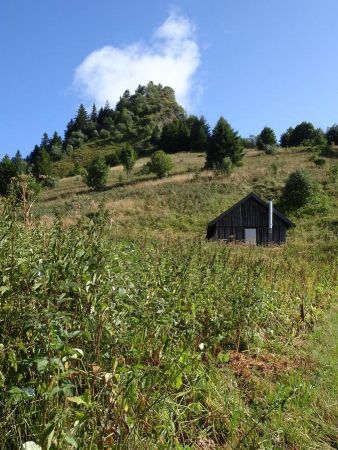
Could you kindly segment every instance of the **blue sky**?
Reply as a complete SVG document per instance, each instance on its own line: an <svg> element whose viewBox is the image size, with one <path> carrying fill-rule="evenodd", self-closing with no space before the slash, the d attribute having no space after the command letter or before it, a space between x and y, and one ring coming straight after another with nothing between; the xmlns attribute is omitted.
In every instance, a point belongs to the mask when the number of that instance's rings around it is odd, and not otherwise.
<svg viewBox="0 0 338 450"><path fill-rule="evenodd" d="M221 114L244 136L257 133L266 125L273 127L278 134L304 120L308 120L323 128L338 122L338 0L212 0L208 2L194 0L166 1L145 0L141 2L104 0L55 0L47 1L3 0L0 5L0 34L1 56L0 86L1 98L0 157L6 153L13 155L18 148L25 156L41 138L44 131L51 133L55 130L62 134L68 121L82 102L89 106L95 98L99 103L106 94L113 104L120 87L132 88L139 77L141 83L149 77L171 82L178 89L180 99L191 113L204 115L212 126Z"/></svg>

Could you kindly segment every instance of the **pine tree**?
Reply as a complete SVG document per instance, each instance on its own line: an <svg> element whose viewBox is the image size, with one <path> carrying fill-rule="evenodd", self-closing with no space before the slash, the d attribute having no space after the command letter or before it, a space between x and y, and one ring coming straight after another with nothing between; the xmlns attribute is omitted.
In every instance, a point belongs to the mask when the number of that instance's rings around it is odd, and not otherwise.
<svg viewBox="0 0 338 450"><path fill-rule="evenodd" d="M7 155L5 155L3 159L0 162L0 195L5 195L9 193L10 187L11 179L17 175L17 169L15 164L13 160Z"/></svg>
<svg viewBox="0 0 338 450"><path fill-rule="evenodd" d="M19 150L18 150L15 155L15 156L12 160L16 168L16 174L19 175L26 173L27 167L27 162L23 160L23 159Z"/></svg>
<svg viewBox="0 0 338 450"><path fill-rule="evenodd" d="M222 167L223 161L225 157L229 157L234 166L235 165L239 164L243 156L243 148L241 140L238 135L224 118L222 116L218 121L213 131L210 141L210 143L207 148L206 157L206 166L209 168L217 168Z"/></svg>
<svg viewBox="0 0 338 450"><path fill-rule="evenodd" d="M32 172L36 179L38 179L42 177L47 177L51 175L51 170L52 170L50 157L46 149L44 148L40 148L37 154L32 168Z"/></svg>
<svg viewBox="0 0 338 450"><path fill-rule="evenodd" d="M45 132L42 137L40 145L40 148L45 148L47 150L49 149L50 141L50 140L47 133Z"/></svg>
<svg viewBox="0 0 338 450"><path fill-rule="evenodd" d="M85 135L87 130L88 126L89 119L88 114L83 104L81 104L77 112L77 114L75 118L75 131L82 131Z"/></svg>
<svg viewBox="0 0 338 450"><path fill-rule="evenodd" d="M95 103L93 103L93 104L90 116L90 120L95 123L96 123L98 119L98 115L97 110Z"/></svg>
<svg viewBox="0 0 338 450"><path fill-rule="evenodd" d="M206 152L208 144L210 135L210 130L205 118L202 116L198 118L194 116L190 116L193 118L191 125L190 136L190 150L195 151Z"/></svg>

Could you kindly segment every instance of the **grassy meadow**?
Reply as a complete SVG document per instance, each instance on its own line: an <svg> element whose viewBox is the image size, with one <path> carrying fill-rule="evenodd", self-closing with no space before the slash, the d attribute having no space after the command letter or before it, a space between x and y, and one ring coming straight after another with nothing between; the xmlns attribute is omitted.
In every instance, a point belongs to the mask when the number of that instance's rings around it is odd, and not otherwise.
<svg viewBox="0 0 338 450"><path fill-rule="evenodd" d="M337 181L333 180L331 168L337 160L328 157L322 167L315 166L306 151L282 150L274 157L253 150L246 153L242 164L228 177L203 171L204 154L174 154L175 169L171 176L160 180L138 173L146 160L139 160L133 173L128 179L119 166L111 169L107 189L102 192L91 192L78 177L63 178L55 189L45 190L35 209L34 226L24 227L13 211L5 208L0 222L0 449L18 449L30 441L44 449L233 449L336 449L338 436L337 379L338 350L337 277ZM290 217L298 226L290 232L287 246L266 248L226 245L204 240L207 222L252 190L264 198L272 196L277 200L287 175L298 168L305 168L322 186L323 208L312 214Z"/></svg>

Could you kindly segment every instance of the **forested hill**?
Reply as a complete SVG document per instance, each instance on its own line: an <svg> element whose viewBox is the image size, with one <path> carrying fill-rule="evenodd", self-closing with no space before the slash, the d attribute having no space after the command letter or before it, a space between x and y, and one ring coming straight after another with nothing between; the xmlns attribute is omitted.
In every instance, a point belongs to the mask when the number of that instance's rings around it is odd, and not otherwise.
<svg viewBox="0 0 338 450"><path fill-rule="evenodd" d="M98 153L110 158L109 164L113 165L121 145L127 142L131 144L139 156L146 155L161 147L168 152L172 149L188 150L197 145L199 150L203 150L203 145L207 139L209 131L206 120L192 116L187 116L182 106L177 103L173 89L149 82L147 86L139 86L133 95L128 90L123 93L114 109L108 103L98 110L95 103L89 111L81 104L74 118L70 120L66 126L64 139L55 132L50 138L45 132L42 138L40 144L36 146L28 157L28 162L33 168L38 160L38 165L51 164L55 175L62 176L70 175L80 167L85 166Z"/></svg>
<svg viewBox="0 0 338 450"><path fill-rule="evenodd" d="M224 157L230 157L232 164L239 164L243 148L257 148L273 154L278 144L278 140L273 129L265 126L257 136L241 137L222 116L211 131L205 118L187 114L182 107L176 102L174 89L149 82L147 86L139 86L133 94L126 90L114 108L107 104L99 109L94 104L89 112L81 103L75 115L66 125L63 138L56 131L51 137L46 133L24 161L19 151L13 159L6 155L0 162L0 195L7 193L11 178L21 173L31 173L37 180L48 179L51 183L55 183L55 177L64 177L82 174L96 157L103 157L109 166L115 166L121 163L126 147L132 148L136 158L153 154L157 150L162 150L167 153L173 153L190 151L208 153L206 163L209 168L224 169ZM281 136L279 140L281 147L306 147L320 156L327 156L332 153L332 145L338 144L338 124L331 125L325 132L311 123L304 121L293 128L289 127Z"/></svg>

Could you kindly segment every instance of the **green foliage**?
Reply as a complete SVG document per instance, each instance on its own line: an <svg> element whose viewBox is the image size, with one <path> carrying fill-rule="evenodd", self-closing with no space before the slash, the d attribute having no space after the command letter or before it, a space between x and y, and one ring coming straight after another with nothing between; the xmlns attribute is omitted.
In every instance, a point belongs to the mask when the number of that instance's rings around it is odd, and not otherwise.
<svg viewBox="0 0 338 450"><path fill-rule="evenodd" d="M94 188L95 190L99 190L104 188L106 184L108 175L109 167L106 163L105 159L101 156L96 156L89 165L87 169L87 173L85 177L85 181L88 186Z"/></svg>
<svg viewBox="0 0 338 450"><path fill-rule="evenodd" d="M40 179L45 179L45 177L48 177L52 175L52 166L50 157L45 147L40 147L37 152L33 162L32 171L33 175L39 180Z"/></svg>
<svg viewBox="0 0 338 450"><path fill-rule="evenodd" d="M33 448L33 442L43 448L131 448L216 448L225 444L230 448L318 448L331 442L337 417L333 409L335 356L331 349L336 339L334 326L327 331L327 341L318 336L310 351L316 348L320 356L307 363L307 353L291 358L312 329L335 301L333 254L318 248L301 253L296 249L283 249L270 255L260 249L238 249L175 237L155 240L144 235L135 240L117 239L112 233L107 212L100 212L65 229L57 219L51 229L42 225L26 228L9 216L0 216L1 327L0 358L1 387L0 420L0 448ZM304 304L306 313L303 321L299 312L299 304Z"/></svg>
<svg viewBox="0 0 338 450"><path fill-rule="evenodd" d="M16 176L18 173L18 168L16 163L14 159L12 159L7 155L6 154L0 162L0 195L4 195L8 194L10 187L11 178Z"/></svg>
<svg viewBox="0 0 338 450"><path fill-rule="evenodd" d="M282 134L280 142L282 147L288 147L309 146L324 145L327 141L324 132L319 128L316 129L312 123L307 122L303 122L298 124L294 129L290 127L284 134Z"/></svg>
<svg viewBox="0 0 338 450"><path fill-rule="evenodd" d="M122 164L124 169L128 175L130 174L135 165L137 157L137 154L133 148L130 144L126 144L122 149L122 150L119 157L120 161Z"/></svg>
<svg viewBox="0 0 338 450"><path fill-rule="evenodd" d="M254 135L250 135L249 137L245 138L242 137L241 140L242 144L245 149L252 149L256 147L257 145L257 137Z"/></svg>
<svg viewBox="0 0 338 450"><path fill-rule="evenodd" d="M234 165L238 165L243 157L243 148L241 140L238 135L224 118L221 117L214 128L206 154L206 163L207 167L217 169L222 166L222 164L224 157L229 157Z"/></svg>
<svg viewBox="0 0 338 450"><path fill-rule="evenodd" d="M220 166L220 170L227 175L229 175L233 169L233 165L232 160L228 157L224 157Z"/></svg>
<svg viewBox="0 0 338 450"><path fill-rule="evenodd" d="M112 167L121 164L121 151L116 150L111 153L107 155L106 155L105 159L107 164Z"/></svg>
<svg viewBox="0 0 338 450"><path fill-rule="evenodd" d="M325 159L318 156L319 155L315 155L309 159L312 161L313 161L316 166L321 167L326 163L326 160Z"/></svg>
<svg viewBox="0 0 338 450"><path fill-rule="evenodd" d="M261 150L262 150L268 155L276 155L277 153L277 149L276 145L267 144L263 144Z"/></svg>
<svg viewBox="0 0 338 450"><path fill-rule="evenodd" d="M258 149L266 151L266 146L271 146L273 147L277 145L277 141L275 133L273 129L269 127L264 127L260 134L257 137L257 141L256 141Z"/></svg>
<svg viewBox="0 0 338 450"><path fill-rule="evenodd" d="M332 144L338 145L338 124L335 124L333 125L327 129L326 133L326 137L329 143Z"/></svg>
<svg viewBox="0 0 338 450"><path fill-rule="evenodd" d="M330 168L329 175L330 180L334 183L337 183L338 181L338 164L335 164Z"/></svg>
<svg viewBox="0 0 338 450"><path fill-rule="evenodd" d="M154 173L160 178L161 178L169 174L169 173L173 168L174 166L171 157L161 150L158 150L151 155L151 159L149 165L148 164L149 170L150 172Z"/></svg>
<svg viewBox="0 0 338 450"><path fill-rule="evenodd" d="M195 116L190 116L178 119L168 124L164 125L160 138L158 141L158 146L168 153L175 153L181 151L206 151L209 141L209 137L210 133L209 126L203 116L199 118Z"/></svg>
<svg viewBox="0 0 338 450"><path fill-rule="evenodd" d="M31 223L32 217L32 208L34 204L37 200L41 191L41 184L30 174L18 174L17 176L11 179L10 189L9 204L11 208L17 208L21 211L24 222L27 226Z"/></svg>
<svg viewBox="0 0 338 450"><path fill-rule="evenodd" d="M305 206L309 204L313 200L319 189L319 185L312 179L308 173L303 170L297 170L290 174L283 189L282 196L282 201L285 208L289 210L296 210Z"/></svg>

